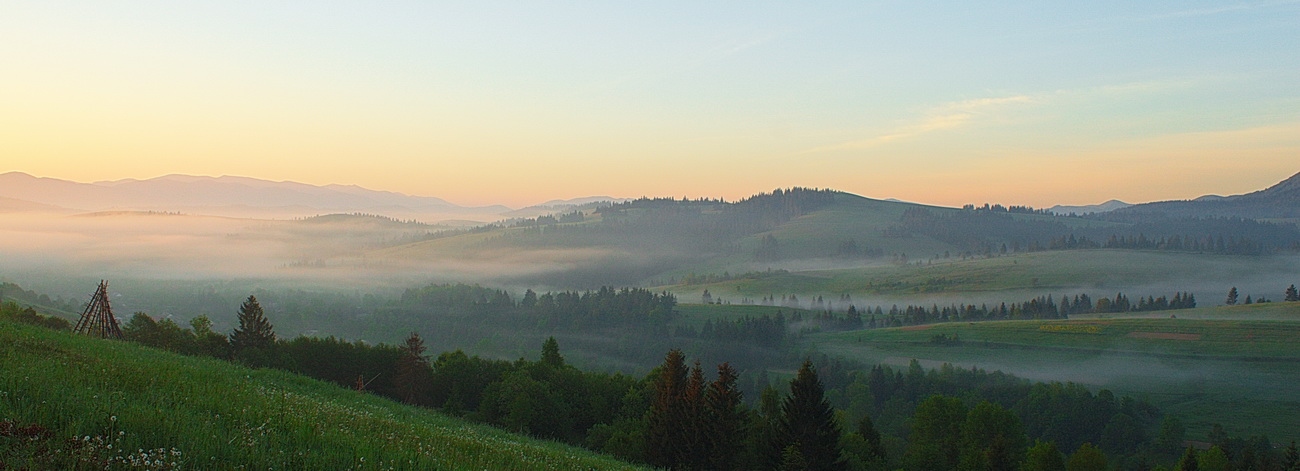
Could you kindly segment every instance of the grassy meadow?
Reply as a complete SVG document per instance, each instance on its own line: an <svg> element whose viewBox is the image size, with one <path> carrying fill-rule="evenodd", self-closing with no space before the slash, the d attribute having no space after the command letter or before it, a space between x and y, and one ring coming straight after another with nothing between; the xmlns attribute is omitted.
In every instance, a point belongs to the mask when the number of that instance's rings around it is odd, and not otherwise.
<svg viewBox="0 0 1300 471"><path fill-rule="evenodd" d="M1230 434L1244 436L1266 434L1277 444L1300 438L1300 399L1294 396L1294 384L1300 384L1300 315L1300 303L1271 303L1267 305L1206 308L1163 312L1146 316L1040 321L1010 321L942 324L809 335L803 338L806 347L868 363L884 363L905 367L913 358L929 369L949 362L957 367L999 370L1037 381L1070 381L1147 399L1181 418L1188 426L1188 438L1204 437L1214 423L1222 423Z"/></svg>
<svg viewBox="0 0 1300 471"><path fill-rule="evenodd" d="M859 307L910 301L926 303L1006 301L1018 302L1044 294L1060 295L1087 292L1097 296L1112 296L1120 290L1131 296L1172 295L1174 291L1193 291L1205 306L1219 301L1231 283L1268 285L1270 279L1286 279L1286 274L1294 275L1296 256L1237 256L1151 251L1097 249L1024 253L988 258L942 258L902 264L881 261L856 267L794 270L693 286L664 286L684 300L697 300L706 288L715 296L735 301L746 298L757 299L770 295L796 294L803 298L820 294L828 299L849 293ZM1280 300L1284 283L1272 292L1261 293Z"/></svg>
<svg viewBox="0 0 1300 471"><path fill-rule="evenodd" d="M577 448L519 436L280 371L252 370L213 359L184 357L121 342L105 341L0 321L0 359L4 373L0 378L0 462L12 467L34 466L41 469L110 469L142 467L148 469L477 469L523 470L546 469L636 469L630 465Z"/></svg>

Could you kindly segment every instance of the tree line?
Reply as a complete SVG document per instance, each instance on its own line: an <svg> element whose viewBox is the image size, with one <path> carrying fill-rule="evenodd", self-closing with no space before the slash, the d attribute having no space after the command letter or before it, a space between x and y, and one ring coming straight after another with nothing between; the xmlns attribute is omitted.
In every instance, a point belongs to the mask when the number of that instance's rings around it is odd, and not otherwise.
<svg viewBox="0 0 1300 471"><path fill-rule="evenodd" d="M1240 218L1211 217L1203 218L1174 218L1156 215L1145 217L1104 213L1085 216L1079 218L1122 224L1116 225L1069 226L1057 217L1039 217L1037 211L996 211L970 207L962 211L939 211L920 207L905 209L897 224L884 229L884 235L893 237L927 236L955 246L969 256L1041 251L1108 248L1113 249L1162 250L1241 255L1255 255L1300 247L1300 228L1292 224L1283 224Z"/></svg>
<svg viewBox="0 0 1300 471"><path fill-rule="evenodd" d="M762 371L764 389L753 399L740 390L741 374L724 362L709 381L699 360L689 367L681 350L670 350L662 364L643 377L581 371L566 362L554 337L543 342L539 360L490 360L451 350L429 360L422 337L412 332L401 345L373 345L330 338L280 339L257 298L252 295L238 307L239 324L228 336L212 331L205 317L195 318L188 329L138 312L123 328L128 340L190 354L214 356L256 367L281 368L525 434L577 444L632 460L673 469L1111 469L1145 469L1155 462L1228 464L1234 469L1291 470L1296 464L1294 445L1284 452L1272 448L1266 437L1230 438L1219 429L1208 438L1214 446L1206 451L1184 451L1181 425L1144 401L1067 383L1034 383L1001 373L945 366L927 371L914 361L903 371L885 365L865 366L823 356L805 359L783 390L775 388Z"/></svg>

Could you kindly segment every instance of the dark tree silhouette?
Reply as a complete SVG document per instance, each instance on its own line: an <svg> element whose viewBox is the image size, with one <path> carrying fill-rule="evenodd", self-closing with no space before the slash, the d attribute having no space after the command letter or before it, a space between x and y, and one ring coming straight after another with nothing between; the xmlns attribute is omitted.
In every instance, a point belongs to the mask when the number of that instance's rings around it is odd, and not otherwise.
<svg viewBox="0 0 1300 471"><path fill-rule="evenodd" d="M396 366L393 382L402 401L411 404L427 405L426 397L432 380L431 368L428 358L424 355L426 348L421 337L413 331L408 337L401 349L401 355Z"/></svg>
<svg viewBox="0 0 1300 471"><path fill-rule="evenodd" d="M1291 302L1300 301L1300 291L1297 290L1296 286L1293 284L1287 288L1285 292L1284 301Z"/></svg>
<svg viewBox="0 0 1300 471"><path fill-rule="evenodd" d="M230 334L230 345L237 352L253 349L268 349L274 345L276 338L272 324L266 318L262 308L255 297L251 295L246 301L241 304L238 315L239 326Z"/></svg>
<svg viewBox="0 0 1300 471"><path fill-rule="evenodd" d="M1229 291L1225 300L1225 304L1229 305L1233 305L1237 304L1238 298L1238 290L1234 285Z"/></svg>
<svg viewBox="0 0 1300 471"><path fill-rule="evenodd" d="M684 399L688 374L684 356L678 348L667 352L664 362L659 368L658 375L654 381L654 396L647 419L646 442L646 459L652 465L668 468L675 466L678 452L689 447L684 431L687 419L684 404Z"/></svg>
<svg viewBox="0 0 1300 471"><path fill-rule="evenodd" d="M542 363L552 367L562 367L565 363L564 359L559 352L559 348L558 343L553 336L547 339L543 344L541 358Z"/></svg>
<svg viewBox="0 0 1300 471"><path fill-rule="evenodd" d="M705 395L706 419L705 437L709 446L708 469L721 470L735 469L737 457L744 445L742 440L746 433L744 426L746 415L742 408L742 394L737 388L738 373L727 363L723 363L718 366L718 377L708 388Z"/></svg>
<svg viewBox="0 0 1300 471"><path fill-rule="evenodd" d="M783 451L794 445L807 464L807 470L847 470L847 465L841 454L840 441L841 431L835 419L833 410L824 394L824 388L811 361L806 360L790 384L791 392L783 403L776 438L779 442L772 449Z"/></svg>

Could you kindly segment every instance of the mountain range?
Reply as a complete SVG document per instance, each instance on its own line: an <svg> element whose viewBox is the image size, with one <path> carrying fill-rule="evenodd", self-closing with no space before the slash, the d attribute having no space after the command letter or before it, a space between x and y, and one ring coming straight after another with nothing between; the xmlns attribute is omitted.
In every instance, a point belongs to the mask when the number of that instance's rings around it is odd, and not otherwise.
<svg viewBox="0 0 1300 471"><path fill-rule="evenodd" d="M1300 172L1268 188L1242 195L1226 196L1209 195L1190 200L1166 201L1139 204L1115 210L1119 213L1156 213L1174 217L1239 217L1251 219L1293 219L1300 218Z"/></svg>
<svg viewBox="0 0 1300 471"><path fill-rule="evenodd" d="M208 177L204 176L170 175L144 180L131 179L86 183L39 177L19 172L0 173L0 212L38 212L71 213L114 211L153 211L215 216L266 218L295 218L334 213L366 213L425 222L458 221L468 225L568 211L599 202L624 202L628 199L601 196L549 201L538 205L517 209L499 205L471 207L460 206L436 197L413 196L395 192L372 190L353 185L312 185L288 181L278 182L235 176ZM1196 216L1239 217L1258 219L1300 219L1300 172L1293 176L1264 190L1228 197L1209 195L1189 200L1164 201L1131 205L1117 200L1086 206L1052 206L1049 211L1056 214L1123 213L1153 213L1176 217Z"/></svg>
<svg viewBox="0 0 1300 471"><path fill-rule="evenodd" d="M1103 203L1094 205L1080 205L1076 206L1066 205L1058 205L1048 208L1049 212L1059 215L1068 215L1073 214L1082 215L1108 212L1132 206L1132 204L1113 199Z"/></svg>
<svg viewBox="0 0 1300 471"><path fill-rule="evenodd" d="M33 211L71 213L113 211L151 211L234 217L291 218L331 213L366 213L431 222L446 220L464 220L481 223L569 208L597 201L622 201L616 198L598 197L550 201L535 207L516 209L500 205L472 207L459 206L439 198L408 195L394 192L372 190L353 185L331 185L319 186L293 182L276 182L236 176L211 177L180 175L170 175L144 180L129 179L89 183L81 183L51 178L42 178L19 172L0 173L0 211L11 212Z"/></svg>

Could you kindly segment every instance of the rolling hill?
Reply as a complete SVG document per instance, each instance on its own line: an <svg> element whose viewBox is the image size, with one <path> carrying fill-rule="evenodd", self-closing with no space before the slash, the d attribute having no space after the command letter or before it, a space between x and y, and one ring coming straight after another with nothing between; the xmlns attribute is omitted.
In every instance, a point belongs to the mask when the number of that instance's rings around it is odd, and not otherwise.
<svg viewBox="0 0 1300 471"><path fill-rule="evenodd" d="M216 360L175 355L127 343L101 340L0 321L0 356L6 368L0 382L0 463L20 469L113 469L145 466L149 469L487 469L516 470L569 469L641 469L588 451L519 436L276 370L253 370Z"/></svg>
<svg viewBox="0 0 1300 471"><path fill-rule="evenodd" d="M1119 213L1156 213L1178 217L1238 217L1256 219L1293 219L1300 218L1300 173L1299 173L1266 189L1246 194L1223 197L1219 196L1204 196L1191 200L1154 202L1135 205L1115 210Z"/></svg>
<svg viewBox="0 0 1300 471"><path fill-rule="evenodd" d="M1300 332L1300 304L1292 302L1220 307L1150 313L1090 315L1068 320L1032 320L965 323L957 322L872 330L811 334L801 341L812 349L861 361L905 366L915 358L924 368L936 368L947 362L955 368L997 370L1038 381L1071 381L1149 400L1188 423L1188 436L1205 436L1215 423L1222 424L1231 434L1245 436L1265 434L1279 443L1299 438L1300 416L1288 412L1300 407L1289 386L1300 380L1300 350L1293 341Z"/></svg>

